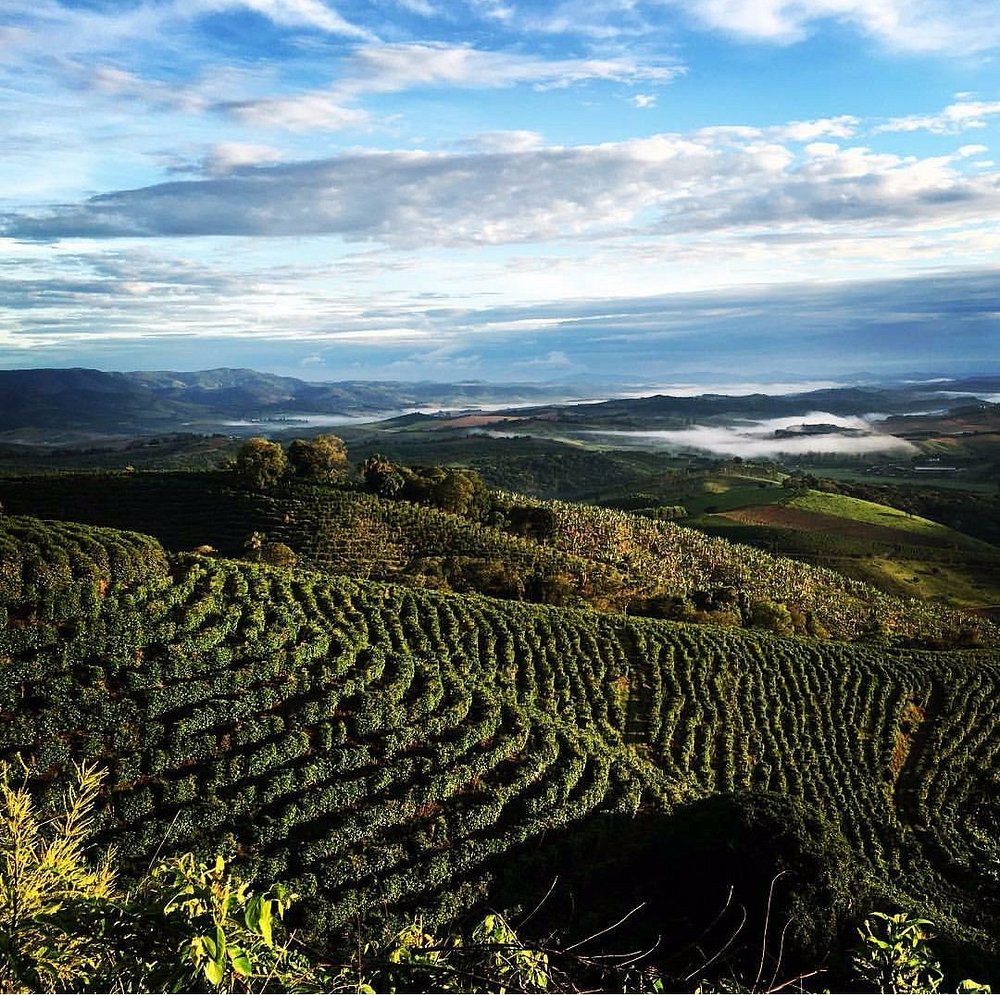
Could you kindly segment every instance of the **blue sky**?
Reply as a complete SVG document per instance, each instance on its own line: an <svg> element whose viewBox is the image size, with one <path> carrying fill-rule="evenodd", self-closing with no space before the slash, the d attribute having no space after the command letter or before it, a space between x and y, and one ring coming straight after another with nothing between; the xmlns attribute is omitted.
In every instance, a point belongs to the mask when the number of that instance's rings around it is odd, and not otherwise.
<svg viewBox="0 0 1000 995"><path fill-rule="evenodd" d="M1000 25L993 0L319 0L3 0L0 17L0 367L87 365L105 369L252 367L311 378L546 380L590 376L664 383L703 371L744 378L1000 370Z"/></svg>

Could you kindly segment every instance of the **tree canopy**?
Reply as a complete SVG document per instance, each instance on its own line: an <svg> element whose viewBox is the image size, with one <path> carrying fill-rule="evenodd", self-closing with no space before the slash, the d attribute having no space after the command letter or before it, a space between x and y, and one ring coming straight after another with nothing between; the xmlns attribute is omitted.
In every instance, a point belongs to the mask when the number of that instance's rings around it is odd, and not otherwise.
<svg viewBox="0 0 1000 995"><path fill-rule="evenodd" d="M288 448L287 459L296 478L321 483L333 482L347 475L350 469L347 448L342 439L333 434L321 434L307 440L299 438L292 440Z"/></svg>
<svg viewBox="0 0 1000 995"><path fill-rule="evenodd" d="M259 436L249 438L240 449L236 457L235 470L237 476L243 485L251 489L264 490L278 483L286 473L288 465L286 454L280 444Z"/></svg>

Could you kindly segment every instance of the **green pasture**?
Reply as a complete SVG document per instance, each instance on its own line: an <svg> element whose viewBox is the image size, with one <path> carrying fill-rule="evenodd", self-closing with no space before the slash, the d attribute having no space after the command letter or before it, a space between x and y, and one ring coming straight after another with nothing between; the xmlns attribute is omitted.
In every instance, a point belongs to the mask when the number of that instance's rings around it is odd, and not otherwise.
<svg viewBox="0 0 1000 995"><path fill-rule="evenodd" d="M936 522L882 504L842 495L810 490L804 494L797 494L783 503L790 507L897 530L916 536L925 537L952 545L961 546L971 549L990 550L994 547L964 535Z"/></svg>

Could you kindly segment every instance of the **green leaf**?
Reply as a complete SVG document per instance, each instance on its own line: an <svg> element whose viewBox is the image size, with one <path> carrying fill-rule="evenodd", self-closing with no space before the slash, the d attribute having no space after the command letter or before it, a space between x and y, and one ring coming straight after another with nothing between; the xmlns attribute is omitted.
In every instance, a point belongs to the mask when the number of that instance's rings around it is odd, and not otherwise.
<svg viewBox="0 0 1000 995"><path fill-rule="evenodd" d="M224 976L226 967L227 947L227 942L224 931L221 926L216 926L216 952L214 960L210 963L214 964L220 979ZM217 980L214 984L220 984ZM206 966L206 974L208 969Z"/></svg>
<svg viewBox="0 0 1000 995"><path fill-rule="evenodd" d="M217 986L221 984L224 977L224 965L220 966L218 962L214 960L208 960L204 966L204 972L207 979L212 985Z"/></svg>
<svg viewBox="0 0 1000 995"><path fill-rule="evenodd" d="M192 955L196 962L206 958L214 961L218 959L218 946L215 940L208 936L198 936L192 939L191 944Z"/></svg>
<svg viewBox="0 0 1000 995"><path fill-rule="evenodd" d="M254 932L260 932L259 922L260 923L262 899L261 896L254 895L247 904L245 910L244 917L247 927Z"/></svg>
<svg viewBox="0 0 1000 995"><path fill-rule="evenodd" d="M252 973L252 963L246 951L237 946L230 946L227 950L228 955L234 971L239 975L248 976Z"/></svg>
<svg viewBox="0 0 1000 995"><path fill-rule="evenodd" d="M271 902L267 900L262 900L260 906L258 930L264 941L265 945L269 948L273 948Z"/></svg>
<svg viewBox="0 0 1000 995"><path fill-rule="evenodd" d="M984 995L991 995L992 990L990 985L979 983L971 979L964 979L958 983L957 991L962 995L965 993L984 993Z"/></svg>

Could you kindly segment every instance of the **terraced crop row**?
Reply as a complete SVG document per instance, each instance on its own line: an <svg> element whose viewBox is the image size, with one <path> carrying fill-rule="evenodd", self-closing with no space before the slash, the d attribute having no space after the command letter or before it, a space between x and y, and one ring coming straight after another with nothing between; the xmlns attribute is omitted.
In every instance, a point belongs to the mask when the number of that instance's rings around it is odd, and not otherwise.
<svg viewBox="0 0 1000 995"><path fill-rule="evenodd" d="M995 626L916 599L890 597L871 586L829 570L700 533L695 530L610 509L555 501L543 502L510 494L498 496L499 505L529 504L550 509L557 526L547 543L555 549L618 568L629 580L638 584L637 593L664 590L681 595L695 589L734 588L750 599L760 598L780 602L788 600L814 615L838 638L855 639L875 629L907 636L929 635L941 638L961 627L975 629L987 644L998 641Z"/></svg>
<svg viewBox="0 0 1000 995"><path fill-rule="evenodd" d="M67 606L58 609L57 600L60 593L70 595L84 591L87 581L102 595L107 589L167 573L167 557L159 543L145 535L108 529L95 529L69 522L43 524L36 519L9 517L0 521L0 604L15 608L21 603L30 605L36 616L42 611L67 612Z"/></svg>
<svg viewBox="0 0 1000 995"><path fill-rule="evenodd" d="M738 593L745 617L753 601L789 602L813 618L834 637L853 640L883 634L944 644L961 632L987 646L1000 642L996 625L914 599L894 598L840 574L662 522L614 510L503 494L493 495L499 522L513 506L542 508L552 515L553 533L541 542L434 509L400 501L386 501L355 490L297 485L273 494L254 494L232 488L225 473L166 473L162 474L72 475L0 481L0 497L10 510L149 531L174 551L210 544L229 556L240 553L250 532L264 533L270 541L287 543L298 555L302 566L334 574L388 580L411 574L433 576L437 568L460 589L484 589L485 580L475 572L496 564L522 581L567 583L571 596L602 607L624 608L631 600L725 589ZM552 600L521 590L506 576L507 596ZM464 560L472 575L462 581Z"/></svg>
<svg viewBox="0 0 1000 995"><path fill-rule="evenodd" d="M800 800L840 831L859 862L881 880L908 881L954 915L979 913L997 902L996 884L977 870L991 838L991 789L1000 771L996 742L998 661L988 654L909 653L664 623L420 591L191 556L166 560L151 540L6 518L0 525L6 564L32 546L87 550L87 564L124 563L101 593L60 599L70 614L25 614L26 586L5 588L6 606L22 613L0 629L0 755L30 754L53 776L73 758L100 758L111 770L101 832L141 867L159 846L217 848L226 839L261 878L289 880L314 899L316 929L334 929L357 913L425 906L428 915L451 915L486 895L493 874L553 832L613 813L668 812L678 802L741 790L772 791ZM903 728L916 702L934 703L922 726ZM82 567L67 583L94 592L93 576ZM50 803L59 797L57 777L41 787ZM977 885L957 884L956 866Z"/></svg>

